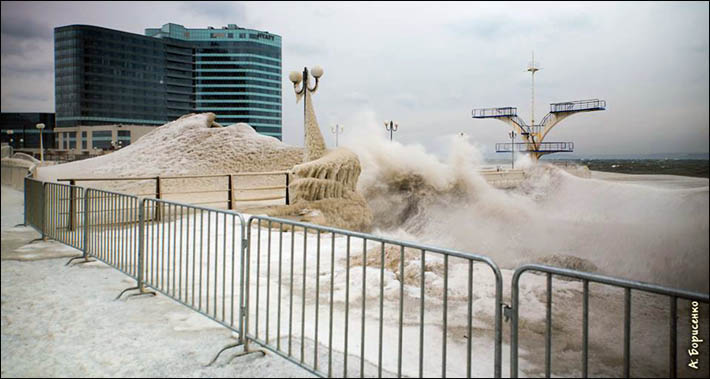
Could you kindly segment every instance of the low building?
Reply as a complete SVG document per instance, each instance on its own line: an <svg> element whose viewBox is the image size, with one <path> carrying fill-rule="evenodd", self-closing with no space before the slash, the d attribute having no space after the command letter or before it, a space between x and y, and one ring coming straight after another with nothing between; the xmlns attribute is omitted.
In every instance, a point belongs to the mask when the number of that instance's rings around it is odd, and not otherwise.
<svg viewBox="0 0 710 379"><path fill-rule="evenodd" d="M78 126L72 127L61 127L56 130L57 138L57 151L63 151L71 154L80 155L94 155L103 150L112 150L128 146L142 136L155 129L155 126L113 124L113 125Z"/></svg>
<svg viewBox="0 0 710 379"><path fill-rule="evenodd" d="M0 124L1 128L0 137L0 141L9 145L16 151L26 151L32 153L39 153L40 142L40 130L35 126L40 123L44 123L45 127L42 131L42 142L44 149L52 149L56 147L56 142L54 130L55 124L55 113L27 112L2 112L0 115Z"/></svg>

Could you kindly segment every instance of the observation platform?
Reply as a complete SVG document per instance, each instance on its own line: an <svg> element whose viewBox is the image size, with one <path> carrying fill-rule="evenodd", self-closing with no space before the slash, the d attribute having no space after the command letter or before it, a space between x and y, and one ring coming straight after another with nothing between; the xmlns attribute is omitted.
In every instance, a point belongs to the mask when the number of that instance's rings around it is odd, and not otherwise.
<svg viewBox="0 0 710 379"><path fill-rule="evenodd" d="M536 150L534 143L496 143L496 153L502 153L511 152L514 150L520 152L531 152L547 154L549 153L566 152L573 152L574 148L574 142L541 142Z"/></svg>
<svg viewBox="0 0 710 379"><path fill-rule="evenodd" d="M606 110L606 101L597 99L590 99L588 100L581 100L568 102L554 103L550 103L550 113L577 112L585 111L589 111Z"/></svg>
<svg viewBox="0 0 710 379"><path fill-rule="evenodd" d="M472 114L472 118L489 118L512 117L517 117L517 107L502 107L500 108L487 108L473 109Z"/></svg>

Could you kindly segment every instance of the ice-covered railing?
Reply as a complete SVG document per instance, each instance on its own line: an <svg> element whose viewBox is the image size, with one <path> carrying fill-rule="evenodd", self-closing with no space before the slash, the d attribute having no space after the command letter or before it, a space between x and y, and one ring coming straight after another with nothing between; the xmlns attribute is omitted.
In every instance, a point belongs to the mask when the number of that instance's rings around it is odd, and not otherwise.
<svg viewBox="0 0 710 379"><path fill-rule="evenodd" d="M76 185L80 183L90 183L95 187L116 191L136 196L153 197L157 199L166 199L184 201L194 205L208 205L218 207L226 206L227 209L235 209L237 205L246 202L250 203L277 200L284 200L285 204L289 205L289 171L271 171L269 172L247 172L231 174L219 174L168 176L158 176L67 178L57 179L58 182L67 182L71 185ZM256 177L270 180L250 180ZM256 194L249 196L238 195Z"/></svg>
<svg viewBox="0 0 710 379"><path fill-rule="evenodd" d="M583 111L604 110L606 107L606 101L597 99L589 99L587 100L581 100L568 102L554 103L550 103L550 112L553 113L566 112Z"/></svg>

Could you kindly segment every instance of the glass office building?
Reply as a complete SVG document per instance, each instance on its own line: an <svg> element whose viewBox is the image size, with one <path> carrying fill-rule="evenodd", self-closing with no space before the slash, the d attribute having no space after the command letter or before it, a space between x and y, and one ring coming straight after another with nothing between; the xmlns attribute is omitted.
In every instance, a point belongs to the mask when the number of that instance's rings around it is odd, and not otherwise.
<svg viewBox="0 0 710 379"><path fill-rule="evenodd" d="M162 27L145 29L145 36L92 26L76 25L55 28L55 90L57 127L124 123L128 124L160 125L173 120L187 113L214 112L217 116L217 122L227 125L239 122L247 122L259 132L282 139L281 88L281 37L270 33L242 28L232 24L221 28L189 29L177 24L167 24Z"/></svg>

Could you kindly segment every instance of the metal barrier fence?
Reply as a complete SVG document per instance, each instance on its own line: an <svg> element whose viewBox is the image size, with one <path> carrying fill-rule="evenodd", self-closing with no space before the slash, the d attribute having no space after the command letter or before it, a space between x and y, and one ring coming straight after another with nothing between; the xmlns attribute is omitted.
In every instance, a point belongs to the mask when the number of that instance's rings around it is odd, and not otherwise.
<svg viewBox="0 0 710 379"><path fill-rule="evenodd" d="M147 286L200 313L241 335L242 312L241 308L243 283L242 283L244 220L239 213L161 200L145 198L142 203L144 218L143 283ZM160 217L150 217L158 213Z"/></svg>
<svg viewBox="0 0 710 379"><path fill-rule="evenodd" d="M138 268L140 256L140 236L143 223L140 213L140 200L135 196L90 188L86 190L84 218L86 222L85 229L85 256L90 255L115 268L133 278L138 279Z"/></svg>
<svg viewBox="0 0 710 379"><path fill-rule="evenodd" d="M43 182L25 176L24 183L24 195L25 199L24 204L24 224L30 226L39 232L40 232L44 238L44 208L45 204L44 197L44 187Z"/></svg>
<svg viewBox="0 0 710 379"><path fill-rule="evenodd" d="M582 311L583 315L582 336L582 355L581 360L583 377L588 377L589 301L589 282L596 283L624 289L624 303L623 376L630 377L631 301L631 291L634 290L666 296L670 298L669 337L669 377L675 378L677 371L677 309L678 299L682 299L709 304L709 295L669 288L652 284L566 269L536 264L527 264L517 268L513 275L511 296L512 300L511 309L511 343L510 376L514 378L518 377L518 361L519 291L519 283L521 275L526 272L538 272L546 274L546 291L545 364L545 376L549 378L551 374L551 353L552 317L551 313L552 299L552 275L581 280L583 285Z"/></svg>
<svg viewBox="0 0 710 379"><path fill-rule="evenodd" d="M44 200L45 206L44 235L48 237L80 250L84 251L84 218L85 214L84 210L85 200L84 202L85 189L81 187L47 182L44 185Z"/></svg>
<svg viewBox="0 0 710 379"><path fill-rule="evenodd" d="M630 376L631 328L631 290L669 296L669 377L677 374L677 320L679 299L708 304L708 295L583 272L539 265L522 265L513 274L510 308L502 303L502 275L496 264L487 257L278 218L253 216L246 222L240 213L175 202L34 180L25 178L25 223L45 235L94 257L136 279L142 294L145 285L200 313L239 334L239 341L248 352L250 343L261 346L319 376L434 376L471 376L474 363L474 337L491 339L493 361L492 376L501 377L502 307L511 318L510 377L518 376L519 281L523 272L536 271L546 275L545 374L551 376L552 275L582 280L582 375L588 376L589 310L589 282L624 289L624 376ZM492 312L492 337L473 334L473 311ZM481 304L480 285L494 294L493 309Z"/></svg>
<svg viewBox="0 0 710 379"><path fill-rule="evenodd" d="M447 339L454 328L465 329L467 337L465 376L470 377L472 368L472 328L474 263L485 265L491 270L495 295L492 350L493 366L490 375L501 377L501 329L502 277L496 264L487 257L393 240L376 236L269 217L251 216L246 227L250 232L247 253L246 291L245 304L247 311L245 326L246 344L252 341L318 375L331 377L335 374L334 355L338 356L338 369L345 378L353 373L348 370L348 356L354 348L359 355L359 377L373 375L381 378L386 370L399 376L430 376L440 369L441 377L447 377ZM449 320L448 313L450 309L449 264L457 259L468 292L457 297L455 306L468 316ZM443 286L440 295L431 293L425 280L431 273L427 263L435 261L440 264ZM398 288L385 287L385 266L394 271L398 265L399 280L387 280ZM417 299L405 294L405 278L411 278L418 287ZM432 345L425 341L441 338L440 360L436 360ZM360 258L361 278L351 278L351 268L356 265L352 258ZM380 278L368 295L368 272ZM405 256L411 259L419 258L419 265L405 267ZM303 230L303 240L296 243L296 229ZM313 330L306 330L306 319L314 321ZM425 304L430 295L441 305ZM439 317L432 317L431 312L435 307L441 312ZM359 334L359 339L350 339L349 330ZM376 367L365 367L365 360L377 363ZM417 366L408 364L403 373L403 362L418 362ZM396 318L384 319L385 309L387 315L398 314ZM327 319L327 331L318 328ZM405 323L409 341L403 341ZM320 349L327 350L327 356L320 357ZM441 320L441 327L431 325L436 320ZM320 342L327 339L327 346L320 348ZM333 287L337 280L338 286L337 295ZM328 361L319 366L320 359ZM385 342L384 332L390 337ZM383 354L385 344L389 350Z"/></svg>

